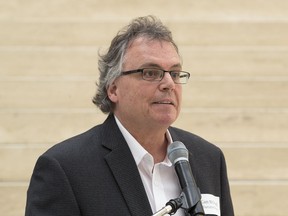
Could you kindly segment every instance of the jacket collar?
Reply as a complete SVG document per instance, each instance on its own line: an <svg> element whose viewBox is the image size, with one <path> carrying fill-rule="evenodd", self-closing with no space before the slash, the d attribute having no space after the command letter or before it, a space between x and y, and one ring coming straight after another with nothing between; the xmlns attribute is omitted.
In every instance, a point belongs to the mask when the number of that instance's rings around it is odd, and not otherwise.
<svg viewBox="0 0 288 216"><path fill-rule="evenodd" d="M102 132L102 145L107 148L111 150L105 157L106 162L110 168L121 191L129 209L132 215L138 216L142 216L152 215L152 211L143 184L137 167L131 152L125 140L116 123L113 115L109 115L105 122L103 123Z"/></svg>

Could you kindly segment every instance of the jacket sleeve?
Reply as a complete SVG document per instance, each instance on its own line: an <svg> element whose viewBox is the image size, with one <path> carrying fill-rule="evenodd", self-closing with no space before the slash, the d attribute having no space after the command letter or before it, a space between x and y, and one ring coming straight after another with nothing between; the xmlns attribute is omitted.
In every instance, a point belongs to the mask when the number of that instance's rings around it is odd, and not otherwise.
<svg viewBox="0 0 288 216"><path fill-rule="evenodd" d="M234 213L232 201L231 197L229 184L228 180L226 164L224 155L223 154L221 150L221 202L220 200L221 206L221 215L226 216L234 216Z"/></svg>
<svg viewBox="0 0 288 216"><path fill-rule="evenodd" d="M27 201L26 205L25 216L61 216L65 215L74 216L81 216L80 211L72 189L70 184L64 171L59 163L56 159L49 157L45 156L41 156L38 160L35 166L31 179L27 194Z"/></svg>

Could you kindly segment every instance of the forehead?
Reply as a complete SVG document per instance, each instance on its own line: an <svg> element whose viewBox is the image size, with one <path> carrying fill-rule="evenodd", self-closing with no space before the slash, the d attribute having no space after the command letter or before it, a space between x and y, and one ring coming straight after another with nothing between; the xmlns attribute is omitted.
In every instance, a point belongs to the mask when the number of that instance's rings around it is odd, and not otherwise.
<svg viewBox="0 0 288 216"><path fill-rule="evenodd" d="M123 67L126 69L135 69L140 67L143 65L151 64L159 65L159 67L168 68L174 65L181 65L180 57L175 46L170 42L163 40L144 38L146 37L139 37L132 41L127 48L126 52L124 56L124 62Z"/></svg>

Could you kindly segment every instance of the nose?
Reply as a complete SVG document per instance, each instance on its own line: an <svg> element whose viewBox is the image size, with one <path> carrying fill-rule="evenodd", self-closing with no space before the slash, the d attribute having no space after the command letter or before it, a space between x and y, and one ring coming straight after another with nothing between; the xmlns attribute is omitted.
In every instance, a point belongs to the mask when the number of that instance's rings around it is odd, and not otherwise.
<svg viewBox="0 0 288 216"><path fill-rule="evenodd" d="M160 80L160 84L159 86L160 90L165 91L171 91L175 89L175 84L171 76L168 72L165 72L163 77L161 81Z"/></svg>

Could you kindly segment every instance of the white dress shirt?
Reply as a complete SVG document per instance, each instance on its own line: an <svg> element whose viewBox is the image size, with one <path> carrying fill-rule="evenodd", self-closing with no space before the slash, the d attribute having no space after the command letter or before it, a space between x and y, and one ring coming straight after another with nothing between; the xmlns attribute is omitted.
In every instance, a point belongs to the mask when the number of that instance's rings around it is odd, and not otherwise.
<svg viewBox="0 0 288 216"><path fill-rule="evenodd" d="M147 152L135 138L128 132L117 118L115 115L116 122L126 141L131 151L138 168L144 186L153 212L154 213L158 211L163 208L170 199L178 198L181 192L181 189L177 175L175 171L174 167L166 155L165 159L162 162L154 164L154 160L151 154ZM173 142L170 134L167 129L166 136L169 144ZM179 216L184 215L183 211L180 209L176 212L175 216Z"/></svg>

